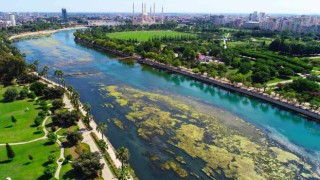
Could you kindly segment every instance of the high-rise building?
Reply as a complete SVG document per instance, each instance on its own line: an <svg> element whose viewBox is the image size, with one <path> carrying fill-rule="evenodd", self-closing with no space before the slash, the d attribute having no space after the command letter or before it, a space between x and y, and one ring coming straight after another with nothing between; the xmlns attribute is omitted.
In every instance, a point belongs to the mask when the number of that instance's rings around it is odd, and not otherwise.
<svg viewBox="0 0 320 180"><path fill-rule="evenodd" d="M11 26L16 26L16 24L15 15L11 13L8 14L8 19L11 23Z"/></svg>
<svg viewBox="0 0 320 180"><path fill-rule="evenodd" d="M67 16L67 10L64 8L62 8L62 17L64 22L67 22L68 21Z"/></svg>

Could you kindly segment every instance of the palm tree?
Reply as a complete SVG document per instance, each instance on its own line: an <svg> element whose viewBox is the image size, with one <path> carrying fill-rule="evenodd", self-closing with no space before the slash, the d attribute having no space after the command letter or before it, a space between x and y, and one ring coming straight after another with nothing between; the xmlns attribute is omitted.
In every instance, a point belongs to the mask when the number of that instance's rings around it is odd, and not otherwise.
<svg viewBox="0 0 320 180"><path fill-rule="evenodd" d="M48 73L49 69L49 67L48 66L44 66L42 73L43 76L46 77Z"/></svg>
<svg viewBox="0 0 320 180"><path fill-rule="evenodd" d="M103 134L106 133L107 129L107 127L106 123L101 122L97 125L96 130L100 133L101 133L103 139Z"/></svg>
<svg viewBox="0 0 320 180"><path fill-rule="evenodd" d="M38 72L39 62L40 61L36 60L35 59L34 64L36 68L36 72Z"/></svg>
<svg viewBox="0 0 320 180"><path fill-rule="evenodd" d="M124 147L120 147L117 151L116 153L116 157L121 161L122 165L122 170L124 167L124 163L129 160L129 158L130 154L128 149Z"/></svg>

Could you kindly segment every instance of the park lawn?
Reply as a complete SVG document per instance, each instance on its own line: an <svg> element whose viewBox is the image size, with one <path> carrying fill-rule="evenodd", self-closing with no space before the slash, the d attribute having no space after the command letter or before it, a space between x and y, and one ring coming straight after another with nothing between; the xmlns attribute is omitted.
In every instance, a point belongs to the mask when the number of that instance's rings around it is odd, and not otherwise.
<svg viewBox="0 0 320 180"><path fill-rule="evenodd" d="M169 37L184 36L195 36L194 34L184 33L173 31L131 31L127 32L122 32L108 33L107 36L111 38L118 39L128 40L131 39L135 39L139 41L147 41L152 38L155 37L156 37L160 38L165 36Z"/></svg>
<svg viewBox="0 0 320 180"><path fill-rule="evenodd" d="M60 151L60 147L56 144L50 145L49 146L46 140L43 140L31 143L22 145L11 146L15 154L13 161L7 163L6 146L0 146L0 179L5 179L6 177L10 177L13 179L22 179L26 180L43 179L47 178L42 177L44 169L44 166L46 166L47 159L50 154L54 153L58 159ZM33 156L33 162L30 161L28 157L29 155Z"/></svg>
<svg viewBox="0 0 320 180"><path fill-rule="evenodd" d="M81 178L77 177L77 173L73 170L71 163L67 163L67 164L62 165L60 173L60 179L79 179Z"/></svg>
<svg viewBox="0 0 320 180"><path fill-rule="evenodd" d="M35 102L27 98L23 100L17 100L13 102L6 103L4 102L0 102L0 143L7 143L20 142L32 140L44 136L44 132L42 130L38 132L37 127L33 127L34 119L39 115L37 114L41 111L38 105L35 105ZM7 88L3 88L1 85L0 90L0 99L3 100L3 95ZM16 124L12 123L11 118L12 114L17 120ZM18 91L22 89L22 87L16 87ZM26 111L27 106L29 109L29 111Z"/></svg>

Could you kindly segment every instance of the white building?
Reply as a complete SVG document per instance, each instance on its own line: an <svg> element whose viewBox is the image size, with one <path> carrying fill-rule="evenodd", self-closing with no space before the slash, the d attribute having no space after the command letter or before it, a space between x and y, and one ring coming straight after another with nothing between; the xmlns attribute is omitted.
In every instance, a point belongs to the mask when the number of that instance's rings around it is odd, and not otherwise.
<svg viewBox="0 0 320 180"><path fill-rule="evenodd" d="M10 25L12 26L16 26L16 24L15 15L11 13L9 13L8 16L8 21L10 21Z"/></svg>

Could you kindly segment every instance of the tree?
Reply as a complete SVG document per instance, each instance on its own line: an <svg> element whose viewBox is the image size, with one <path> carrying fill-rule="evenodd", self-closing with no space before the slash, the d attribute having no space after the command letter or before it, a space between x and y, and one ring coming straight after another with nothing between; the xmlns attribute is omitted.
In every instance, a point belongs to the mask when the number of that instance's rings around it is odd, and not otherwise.
<svg viewBox="0 0 320 180"><path fill-rule="evenodd" d="M42 96L44 93L44 91L47 86L47 85L41 82L35 82L30 85L30 90L34 92L37 96Z"/></svg>
<svg viewBox="0 0 320 180"><path fill-rule="evenodd" d="M71 145L73 146L76 145L83 140L83 137L81 133L79 132L69 132L68 134L67 132L67 137L66 137L68 141L70 144Z"/></svg>
<svg viewBox="0 0 320 180"><path fill-rule="evenodd" d="M96 128L97 132L101 133L103 139L103 134L106 133L107 129L107 127L106 123L100 122L97 126Z"/></svg>
<svg viewBox="0 0 320 180"><path fill-rule="evenodd" d="M13 88L8 88L4 94L3 96L4 100L4 101L9 102L11 102L17 99L19 95L19 91L18 93L17 89Z"/></svg>
<svg viewBox="0 0 320 180"><path fill-rule="evenodd" d="M50 154L48 157L48 163L51 164L55 162L56 160L56 156L54 154Z"/></svg>
<svg viewBox="0 0 320 180"><path fill-rule="evenodd" d="M52 143L55 143L57 140L57 135L55 133L51 132L47 135L49 141Z"/></svg>
<svg viewBox="0 0 320 180"><path fill-rule="evenodd" d="M17 121L17 119L13 116L11 116L11 120L15 125Z"/></svg>
<svg viewBox="0 0 320 180"><path fill-rule="evenodd" d="M39 74L42 76L46 77L48 73L49 69L49 67L48 66L44 66L44 67L41 73Z"/></svg>
<svg viewBox="0 0 320 180"><path fill-rule="evenodd" d="M252 69L252 64L248 62L244 62L246 63L242 63L239 68L239 73L246 74Z"/></svg>
<svg viewBox="0 0 320 180"><path fill-rule="evenodd" d="M30 161L34 161L32 160L34 159L32 155L29 154L28 157Z"/></svg>
<svg viewBox="0 0 320 180"><path fill-rule="evenodd" d="M83 106L83 108L88 114L91 110L91 105L88 103L84 103Z"/></svg>
<svg viewBox="0 0 320 180"><path fill-rule="evenodd" d="M52 107L53 111L59 109L60 109L66 105L62 102L64 101L60 99L57 99L52 102Z"/></svg>
<svg viewBox="0 0 320 180"><path fill-rule="evenodd" d="M122 170L124 167L124 163L129 160L130 154L128 149L124 147L120 147L117 151L116 153L116 157L121 161L122 165Z"/></svg>
<svg viewBox="0 0 320 180"><path fill-rule="evenodd" d="M93 153L84 153L77 159L73 161L72 166L73 167L75 171L79 172L85 179L92 178L92 179L98 176L98 172L102 170L104 165L100 163L100 160L97 154Z"/></svg>
<svg viewBox="0 0 320 180"><path fill-rule="evenodd" d="M35 65L36 69L35 69L37 73L39 65L40 64L38 60L35 60L33 64Z"/></svg>
<svg viewBox="0 0 320 180"><path fill-rule="evenodd" d="M20 93L20 98L23 99L25 99L28 95L28 90L25 88L24 88L20 91L19 95Z"/></svg>
<svg viewBox="0 0 320 180"><path fill-rule="evenodd" d="M181 62L177 59L175 60L174 60L172 64L173 64L174 67L180 67L181 66Z"/></svg>
<svg viewBox="0 0 320 180"><path fill-rule="evenodd" d="M44 175L49 178L53 177L55 173L56 169L56 165L54 164L49 164L49 165L45 167L44 171Z"/></svg>
<svg viewBox="0 0 320 180"><path fill-rule="evenodd" d="M6 147L7 155L8 159L12 160L15 156L15 154L11 147L8 143L6 143Z"/></svg>

